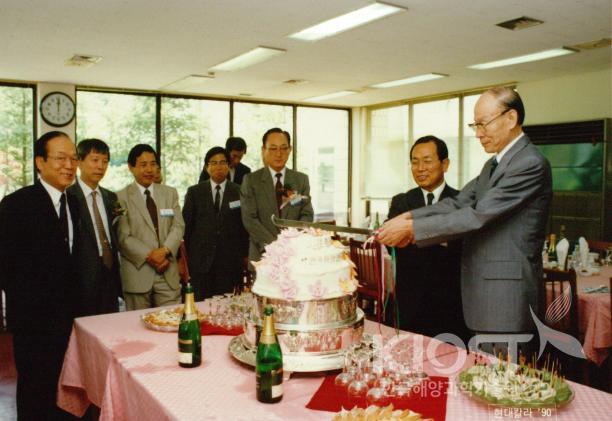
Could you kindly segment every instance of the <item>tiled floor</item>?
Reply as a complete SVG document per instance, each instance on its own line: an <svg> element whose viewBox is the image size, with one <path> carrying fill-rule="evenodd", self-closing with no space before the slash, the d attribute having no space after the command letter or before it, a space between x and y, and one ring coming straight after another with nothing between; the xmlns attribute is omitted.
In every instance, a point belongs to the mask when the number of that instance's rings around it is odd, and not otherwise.
<svg viewBox="0 0 612 421"><path fill-rule="evenodd" d="M16 375L17 375L13 358L12 343L12 338L10 334L6 333L0 333L0 420L16 420L16 407L15 403L16 385Z"/></svg>

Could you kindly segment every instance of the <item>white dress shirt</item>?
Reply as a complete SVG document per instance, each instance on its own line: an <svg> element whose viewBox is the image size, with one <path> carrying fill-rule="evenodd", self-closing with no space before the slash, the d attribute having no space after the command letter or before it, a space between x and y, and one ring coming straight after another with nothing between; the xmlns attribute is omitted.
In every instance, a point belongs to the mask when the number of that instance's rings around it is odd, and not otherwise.
<svg viewBox="0 0 612 421"><path fill-rule="evenodd" d="M284 187L285 183L284 180L286 172L286 167L285 167L280 171L276 171L274 170L270 167L268 167L272 177L273 182L273 186L276 187L276 184L277 180L276 175L277 173L281 173L282 177L281 175L280 181L283 185Z"/></svg>
<svg viewBox="0 0 612 421"><path fill-rule="evenodd" d="M223 197L225 188L226 187L227 179L226 179L221 183L215 183L211 177L210 181L212 193L212 197L213 203L214 204L216 193L216 186L219 185L220 187L220 191L219 189L220 195L220 200L219 207L223 201Z"/></svg>
<svg viewBox="0 0 612 421"><path fill-rule="evenodd" d="M500 162L503 157L514 145L524 134L522 131L521 133L503 148L496 156L496 160L499 165Z"/></svg>
<svg viewBox="0 0 612 421"><path fill-rule="evenodd" d="M41 177L39 180L49 195L51 199L58 217L59 219L60 213L60 209L61 205L60 201L62 194L66 194L65 191L63 192L60 191L46 182ZM72 253L73 241L73 227L70 210L68 205L68 201L66 196L66 210L67 214L68 226L69 244L70 250Z"/></svg>
<svg viewBox="0 0 612 421"><path fill-rule="evenodd" d="M102 251L101 240L98 231L93 206L93 190L78 177L77 181L83 192L88 208L93 225L100 256L102 256ZM107 213L99 186L94 190L97 192L96 199L97 206L100 214L106 235L110 242L110 234Z"/></svg>
<svg viewBox="0 0 612 421"><path fill-rule="evenodd" d="M155 183L150 183L152 184L148 187L144 187L137 182L136 183L141 193L141 194L146 206L146 198L145 191L148 189L151 195L151 198L154 199L154 189Z"/></svg>
<svg viewBox="0 0 612 421"><path fill-rule="evenodd" d="M230 167L229 169L230 181L232 181L233 182L235 178L235 172L236 172L235 168Z"/></svg>
<svg viewBox="0 0 612 421"><path fill-rule="evenodd" d="M422 188L421 187L422 194L423 192L424 200L425 204L427 204L427 196L429 193L433 193L434 197L432 203L433 204L437 203L439 201L441 194L444 189L446 185L445 181L443 181L442 184L437 187L431 192L428 191Z"/></svg>

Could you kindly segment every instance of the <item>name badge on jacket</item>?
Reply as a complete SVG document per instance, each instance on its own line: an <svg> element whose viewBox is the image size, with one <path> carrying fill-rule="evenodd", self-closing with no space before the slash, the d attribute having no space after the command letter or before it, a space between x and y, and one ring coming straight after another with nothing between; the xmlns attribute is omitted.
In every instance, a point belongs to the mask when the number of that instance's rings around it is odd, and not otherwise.
<svg viewBox="0 0 612 421"><path fill-rule="evenodd" d="M160 209L160 216L163 217L173 217L174 215L174 210L170 208L171 209Z"/></svg>
<svg viewBox="0 0 612 421"><path fill-rule="evenodd" d="M240 200L234 200L236 201L229 202L229 208L231 209L235 209L240 208Z"/></svg>

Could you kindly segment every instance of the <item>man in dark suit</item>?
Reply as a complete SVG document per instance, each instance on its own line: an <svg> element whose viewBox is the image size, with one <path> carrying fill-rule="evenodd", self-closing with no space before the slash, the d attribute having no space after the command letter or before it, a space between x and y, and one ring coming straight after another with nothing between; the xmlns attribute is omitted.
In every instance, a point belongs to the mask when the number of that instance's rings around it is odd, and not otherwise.
<svg viewBox="0 0 612 421"><path fill-rule="evenodd" d="M13 334L15 362L18 374L17 389L17 412L19 420L48 420L61 419L68 415L56 406L56 393L59 376L73 321L77 299L76 255L79 245L79 217L78 206L73 197L65 195L66 188L74 181L78 160L74 144L64 132L53 131L42 135L34 144L35 165L40 178L34 185L25 187L5 197L0 204L0 271L4 276L7 300L7 315L9 327Z"/></svg>
<svg viewBox="0 0 612 421"><path fill-rule="evenodd" d="M509 342L518 336L529 337L535 331L530 309L538 313L538 284L542 278L542 260L541 255L552 192L552 180L550 164L522 131L525 112L521 97L512 89L503 87L487 90L477 101L474 111L475 123L471 124L485 151L496 155L486 162L479 176L467 184L456 197L444 199L436 204L402 214L385 223L378 237L383 244L402 247L414 241L420 247L463 237L462 270L461 284L464 315L467 327L475 333L507 338ZM533 342L521 347L525 355L530 355ZM503 339L497 344L504 352Z"/></svg>
<svg viewBox="0 0 612 421"><path fill-rule="evenodd" d="M79 315L91 315L118 312L118 298L121 294L121 284L119 274L118 250L116 235L112 225L114 220L113 211L117 202L116 194L100 186L99 182L105 175L110 159L110 152L107 144L98 139L85 139L78 144L77 149L80 174L75 183L67 189L68 194L76 199L81 217L81 235L78 259L80 299Z"/></svg>
<svg viewBox="0 0 612 421"><path fill-rule="evenodd" d="M215 295L231 292L241 284L243 263L247 255L248 237L241 220L240 199L240 186L227 179L230 156L223 147L214 147L207 152L205 159L206 170L210 176L209 180L190 187L187 192L183 209L183 215L185 222L185 242L189 263L190 274L196 300L201 300Z"/></svg>
<svg viewBox="0 0 612 421"><path fill-rule="evenodd" d="M433 337L440 333L452 333L462 338L466 337L461 305L460 288L460 269L461 241L453 241L446 244L420 248L414 245L397 249L396 293L399 310L399 325L401 329ZM389 219L411 210L434 204L443 199L456 196L459 192L445 183L444 175L450 163L446 143L434 136L420 137L413 145L410 152L412 175L418 187L393 197L389 213Z"/></svg>
<svg viewBox="0 0 612 421"><path fill-rule="evenodd" d="M291 150L289 133L279 128L272 128L265 133L262 140L262 155L265 167L246 176L241 187L242 219L245 227L250 236L249 255L249 261L254 262L259 261L266 246L275 240L280 230L271 220L272 215L285 219L299 220L311 222L314 214L310 198L310 189L308 175L286 168L286 166Z"/></svg>
<svg viewBox="0 0 612 421"><path fill-rule="evenodd" d="M241 160L246 153L247 149L247 145L243 138L239 137L228 137L225 148L229 156L229 171L227 176L229 180L236 184L241 185L245 175L251 172L251 169L247 166L241 163ZM205 164L205 166L198 181L201 182L209 179L210 177Z"/></svg>

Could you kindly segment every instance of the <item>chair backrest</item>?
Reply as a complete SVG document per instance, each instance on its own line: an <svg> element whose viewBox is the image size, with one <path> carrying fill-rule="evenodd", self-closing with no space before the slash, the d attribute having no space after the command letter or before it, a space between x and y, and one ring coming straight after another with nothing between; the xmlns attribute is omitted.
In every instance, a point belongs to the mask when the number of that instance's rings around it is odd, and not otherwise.
<svg viewBox="0 0 612 421"><path fill-rule="evenodd" d="M358 241L351 238L349 242L350 250L350 258L356 266L357 278L360 284L359 290L379 293L380 284L379 286L381 274L380 265L382 252L380 243L376 242L367 243L364 249L364 242Z"/></svg>
<svg viewBox="0 0 612 421"><path fill-rule="evenodd" d="M572 269L565 271L553 269L544 269L543 277L540 290L540 319L548 326L552 328L571 335L578 339L578 313L577 308L578 302L576 280L576 272Z"/></svg>

